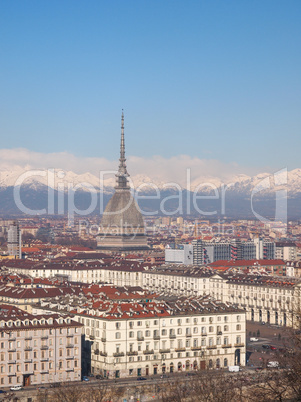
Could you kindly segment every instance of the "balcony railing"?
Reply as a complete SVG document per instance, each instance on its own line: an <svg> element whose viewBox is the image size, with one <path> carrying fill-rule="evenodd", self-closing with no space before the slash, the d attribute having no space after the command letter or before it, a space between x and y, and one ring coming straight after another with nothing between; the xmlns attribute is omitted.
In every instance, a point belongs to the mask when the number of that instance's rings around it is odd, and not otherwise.
<svg viewBox="0 0 301 402"><path fill-rule="evenodd" d="M28 346L27 346L23 349L26 351L32 351L32 347Z"/></svg>
<svg viewBox="0 0 301 402"><path fill-rule="evenodd" d="M235 342L234 347L243 347L246 345L243 343L236 343Z"/></svg>
<svg viewBox="0 0 301 402"><path fill-rule="evenodd" d="M211 345L207 346L207 349L216 349L217 347L217 345Z"/></svg>
<svg viewBox="0 0 301 402"><path fill-rule="evenodd" d="M25 359L24 362L27 363L32 363L32 359Z"/></svg>
<svg viewBox="0 0 301 402"><path fill-rule="evenodd" d="M67 344L66 347L69 348L74 348L74 345L72 344Z"/></svg>
<svg viewBox="0 0 301 402"><path fill-rule="evenodd" d="M25 340L32 340L32 336L27 336L26 338L25 336Z"/></svg>
<svg viewBox="0 0 301 402"><path fill-rule="evenodd" d="M95 336L91 335L90 336L90 340L95 340Z"/></svg>
<svg viewBox="0 0 301 402"><path fill-rule="evenodd" d="M160 335L154 335L153 338L155 340L160 340Z"/></svg>
<svg viewBox="0 0 301 402"><path fill-rule="evenodd" d="M169 338L171 339L175 339L176 338L176 334L169 334Z"/></svg>
<svg viewBox="0 0 301 402"><path fill-rule="evenodd" d="M123 357L124 356L124 352L116 352L112 354L114 355L112 356L117 357Z"/></svg>
<svg viewBox="0 0 301 402"><path fill-rule="evenodd" d="M42 345L41 348L41 350L46 350L50 348L46 345Z"/></svg>
<svg viewBox="0 0 301 402"><path fill-rule="evenodd" d="M202 332L201 335L202 336L207 336L207 333L206 332Z"/></svg>
<svg viewBox="0 0 301 402"><path fill-rule="evenodd" d="M200 350L203 348L200 346L195 346L191 347L191 350Z"/></svg>
<svg viewBox="0 0 301 402"><path fill-rule="evenodd" d="M48 339L48 336L43 336L42 335L41 340L45 340Z"/></svg>
<svg viewBox="0 0 301 402"><path fill-rule="evenodd" d="M190 333L186 333L186 337L191 337L193 335Z"/></svg>
<svg viewBox="0 0 301 402"><path fill-rule="evenodd" d="M144 337L142 336L137 336L137 341L144 341Z"/></svg>
<svg viewBox="0 0 301 402"><path fill-rule="evenodd" d="M175 348L175 351L178 352L184 351L187 349L184 347L178 347L180 348Z"/></svg>
<svg viewBox="0 0 301 402"><path fill-rule="evenodd" d="M103 356L106 357L107 356L107 352L103 352L101 350L99 354L101 355L99 356Z"/></svg>
<svg viewBox="0 0 301 402"><path fill-rule="evenodd" d="M8 360L8 364L16 364L16 360Z"/></svg>
<svg viewBox="0 0 301 402"><path fill-rule="evenodd" d="M74 368L68 368L67 367L66 372L74 372Z"/></svg>
<svg viewBox="0 0 301 402"><path fill-rule="evenodd" d="M143 354L147 355L152 354L154 354L154 350L152 349L150 350L145 350L144 349Z"/></svg>
<svg viewBox="0 0 301 402"><path fill-rule="evenodd" d="M74 356L68 356L67 355L66 360L74 360Z"/></svg>
<svg viewBox="0 0 301 402"><path fill-rule="evenodd" d="M223 343L222 348L230 348L233 346L230 344L224 344Z"/></svg>
<svg viewBox="0 0 301 402"><path fill-rule="evenodd" d="M41 358L41 362L45 362L49 361L49 358Z"/></svg>
<svg viewBox="0 0 301 402"><path fill-rule="evenodd" d="M162 353L170 353L170 349L160 349L159 352Z"/></svg>
<svg viewBox="0 0 301 402"><path fill-rule="evenodd" d="M16 352L16 348L10 348L9 347L8 352Z"/></svg>
<svg viewBox="0 0 301 402"><path fill-rule="evenodd" d="M138 355L138 352L136 351L128 351L127 354L129 356Z"/></svg>
<svg viewBox="0 0 301 402"><path fill-rule="evenodd" d="M101 340L102 342L106 342L106 338L104 337L102 337Z"/></svg>

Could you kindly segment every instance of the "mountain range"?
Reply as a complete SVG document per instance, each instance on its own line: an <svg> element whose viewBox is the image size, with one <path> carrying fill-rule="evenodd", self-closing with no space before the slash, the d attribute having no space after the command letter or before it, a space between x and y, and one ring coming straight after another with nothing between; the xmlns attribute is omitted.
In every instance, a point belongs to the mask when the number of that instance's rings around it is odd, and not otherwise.
<svg viewBox="0 0 301 402"><path fill-rule="evenodd" d="M282 170L273 174L267 173L262 173L255 176L239 175L234 176L224 184L218 177L200 177L188 185L182 186L163 182L144 175L135 175L131 177L133 189L135 188L139 206L147 215L157 210L159 214L192 215L200 215L211 216L225 216L233 218L254 217L251 204L252 199L254 209L258 214L268 218L274 217L276 212L282 210L282 215L285 216L285 206L287 202L287 214L290 219L298 219L301 215L301 168L290 171ZM53 170L29 170L19 167L14 169L0 171L0 214L17 214L22 213L16 203L16 194L20 194L20 199L23 205L32 210L45 208L49 207L49 190L53 201L53 210L57 212L59 199L64 200L65 207L63 212L67 212L68 199L72 192L76 208L84 210L91 204L91 192L97 199L96 212L102 211L114 191L115 179L114 174L102 180L91 173L77 174L71 171Z"/></svg>

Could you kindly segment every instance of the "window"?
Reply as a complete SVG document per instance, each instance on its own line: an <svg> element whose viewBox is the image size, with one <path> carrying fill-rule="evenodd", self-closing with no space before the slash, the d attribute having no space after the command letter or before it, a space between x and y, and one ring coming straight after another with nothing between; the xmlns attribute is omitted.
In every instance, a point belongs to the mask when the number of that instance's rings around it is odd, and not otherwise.
<svg viewBox="0 0 301 402"><path fill-rule="evenodd" d="M115 335L115 339L120 339L121 337L121 333L120 332L116 332Z"/></svg>
<svg viewBox="0 0 301 402"><path fill-rule="evenodd" d="M204 327L201 328L201 333L204 334L206 334L206 328Z"/></svg>
<svg viewBox="0 0 301 402"><path fill-rule="evenodd" d="M162 329L162 333L161 331L162 335L166 335L167 334L167 330L166 329Z"/></svg>
<svg viewBox="0 0 301 402"><path fill-rule="evenodd" d="M180 335L182 334L182 328L178 328L177 330L177 334Z"/></svg>
<svg viewBox="0 0 301 402"><path fill-rule="evenodd" d="M213 330L213 326L210 326L209 328L209 332L213 332L214 328Z"/></svg>
<svg viewBox="0 0 301 402"><path fill-rule="evenodd" d="M229 330L229 328L226 324L224 327L224 330L225 332Z"/></svg>
<svg viewBox="0 0 301 402"><path fill-rule="evenodd" d="M224 322L228 322L228 317L226 315L224 318Z"/></svg>
<svg viewBox="0 0 301 402"><path fill-rule="evenodd" d="M193 333L198 333L198 327L194 327L193 329Z"/></svg>
<svg viewBox="0 0 301 402"><path fill-rule="evenodd" d="M241 320L241 316L237 316L237 321L239 322Z"/></svg>
<svg viewBox="0 0 301 402"><path fill-rule="evenodd" d="M241 330L241 325L239 324L236 325L236 330Z"/></svg>
<svg viewBox="0 0 301 402"><path fill-rule="evenodd" d="M116 329L120 329L121 325L121 323L120 322L116 322L115 325Z"/></svg>
<svg viewBox="0 0 301 402"><path fill-rule="evenodd" d="M129 337L132 338L134 337L134 332L132 331L129 332Z"/></svg>

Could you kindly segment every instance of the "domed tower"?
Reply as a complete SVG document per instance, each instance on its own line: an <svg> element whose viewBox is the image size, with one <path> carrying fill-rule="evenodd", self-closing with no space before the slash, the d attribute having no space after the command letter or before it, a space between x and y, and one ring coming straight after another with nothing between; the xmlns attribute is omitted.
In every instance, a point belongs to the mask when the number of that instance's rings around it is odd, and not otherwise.
<svg viewBox="0 0 301 402"><path fill-rule="evenodd" d="M100 234L98 240L97 247L103 250L114 251L137 251L148 250L147 239L145 234L144 221L141 213L131 193L128 181L129 175L127 171L125 153L124 130L124 115L122 110L121 125L121 140L120 149L119 168L116 177L116 181L115 192L106 207L101 221L100 230Z"/></svg>

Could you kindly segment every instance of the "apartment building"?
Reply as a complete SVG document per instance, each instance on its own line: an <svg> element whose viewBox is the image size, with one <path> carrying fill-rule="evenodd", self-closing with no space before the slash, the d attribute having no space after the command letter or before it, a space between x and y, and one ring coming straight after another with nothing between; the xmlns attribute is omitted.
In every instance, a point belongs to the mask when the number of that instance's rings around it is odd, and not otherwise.
<svg viewBox="0 0 301 402"><path fill-rule="evenodd" d="M17 385L25 386L64 381L81 381L81 330L82 324L75 321L68 315L56 314L50 314L32 315L16 307L2 304L0 306L0 387L11 387Z"/></svg>
<svg viewBox="0 0 301 402"><path fill-rule="evenodd" d="M276 258L282 259L286 261L292 261L296 260L297 256L297 247L295 243L277 242L276 245L276 249L275 254L276 252Z"/></svg>
<svg viewBox="0 0 301 402"><path fill-rule="evenodd" d="M86 370L111 378L144 376L168 372L185 371L200 369L225 367L236 364L245 365L245 311L213 299L210 295L203 297L171 297L163 301L121 303L107 302L95 309L74 308L70 313L78 321L84 325L82 330L85 335L84 356L90 357L83 362ZM47 310L47 306L37 307L37 313L40 309Z"/></svg>
<svg viewBox="0 0 301 402"><path fill-rule="evenodd" d="M140 286L141 280L141 273L144 271L143 264L139 262L118 260L114 261L111 263L106 263L102 260L88 261L76 261L45 263L30 261L14 261L7 260L2 262L2 268L14 273L28 275L34 278L51 278L56 277L70 282L93 283L103 282L116 284L117 285Z"/></svg>

